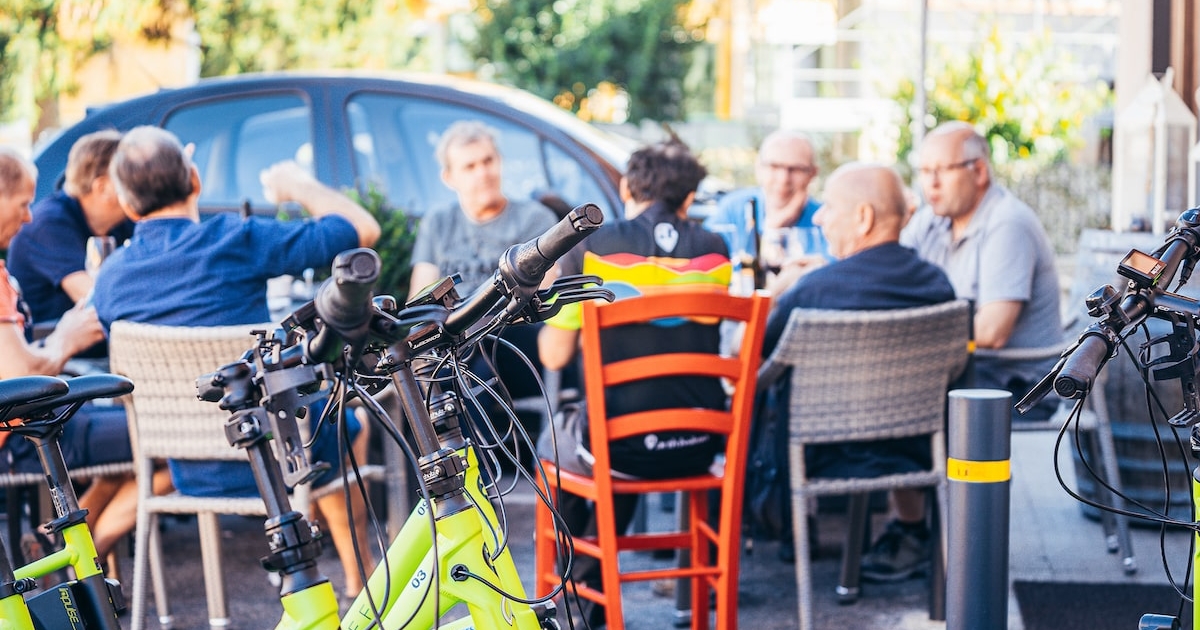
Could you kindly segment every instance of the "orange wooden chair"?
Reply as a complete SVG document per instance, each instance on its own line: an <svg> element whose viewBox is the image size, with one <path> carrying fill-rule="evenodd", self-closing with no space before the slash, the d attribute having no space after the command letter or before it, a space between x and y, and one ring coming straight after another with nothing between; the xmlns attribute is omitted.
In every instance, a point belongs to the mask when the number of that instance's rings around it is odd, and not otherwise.
<svg viewBox="0 0 1200 630"><path fill-rule="evenodd" d="M543 459L552 498L558 490L595 501L598 536L574 538L574 552L602 559L602 592L576 584L579 597L606 605L609 630L624 629L620 591L621 582L691 578L693 628L709 628L710 589L715 592L717 629L734 629L737 624L737 592L743 492L748 437L763 334L771 300L763 293L741 298L705 290L630 298L607 305L584 302L581 336L591 451L595 458L593 478L558 470L552 461ZM724 474L657 480L614 479L611 474L609 442L637 435L672 430L705 431L726 437ZM680 316L728 319L746 323L736 356L699 353L658 354L604 364L600 341L602 331L613 327ZM714 376L724 379L733 392L728 411L697 409L664 409L607 418L604 395L606 387L645 379L684 375ZM646 533L617 536L612 495L672 492L686 492L690 514L686 531ZM564 580L557 567L560 530L556 528L549 508L539 503L536 519L536 591L541 596L549 593ZM687 566L621 573L617 559L619 551L681 549L690 551L691 563ZM715 529L708 521L708 498L711 490L720 490L720 517Z"/></svg>

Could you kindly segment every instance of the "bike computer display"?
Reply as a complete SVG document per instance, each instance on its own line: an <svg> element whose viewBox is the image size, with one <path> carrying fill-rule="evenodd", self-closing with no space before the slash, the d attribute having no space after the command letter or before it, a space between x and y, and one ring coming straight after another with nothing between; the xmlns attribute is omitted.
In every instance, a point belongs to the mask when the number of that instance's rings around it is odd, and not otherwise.
<svg viewBox="0 0 1200 630"><path fill-rule="evenodd" d="M1145 287L1154 286L1158 281L1165 267L1164 263L1159 259L1132 248L1129 253L1118 265L1118 273L1139 285Z"/></svg>

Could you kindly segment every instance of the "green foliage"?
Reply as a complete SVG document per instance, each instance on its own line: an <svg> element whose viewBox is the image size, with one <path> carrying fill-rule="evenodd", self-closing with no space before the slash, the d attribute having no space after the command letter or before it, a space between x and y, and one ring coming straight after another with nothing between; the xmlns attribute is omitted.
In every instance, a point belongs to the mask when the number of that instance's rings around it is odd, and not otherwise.
<svg viewBox="0 0 1200 630"><path fill-rule="evenodd" d="M381 225L381 237L374 247L381 257L382 265L380 277L376 284L375 294L391 294L402 302L407 298L411 271L411 257L417 229L417 222L400 209L390 207L386 197L376 186L369 185L364 196L358 189L348 189L344 193L368 210Z"/></svg>
<svg viewBox="0 0 1200 630"><path fill-rule="evenodd" d="M972 123L991 141L993 161L1002 168L1007 164L1022 164L1026 168L1038 168L1066 158L1069 151L1081 143L1081 129L1086 119L1099 111L1109 97L1109 91L1102 81L1084 85L1068 76L1069 60L1051 51L1049 34L1016 44L1013 38L1004 39L994 27L985 39L966 55L943 47L933 52L929 65L933 76L927 91L926 129L951 120L964 120ZM905 165L912 148L912 119L915 85L906 78L895 89L892 96L904 111L897 153L898 161Z"/></svg>
<svg viewBox="0 0 1200 630"><path fill-rule="evenodd" d="M406 3L389 0L294 0L210 2L187 0L188 12L195 22L203 53L201 76L227 75L255 71L312 68L395 68L422 69L414 66L420 46L416 39L407 35L403 26L414 21Z"/></svg>
<svg viewBox="0 0 1200 630"><path fill-rule="evenodd" d="M407 34L404 26L413 22L408 3L388 0L236 0L207 3L201 0L124 0L116 3L103 0L0 0L0 122L22 119L38 120L42 106L53 102L59 94L76 91L75 77L89 57L112 46L114 38L135 36L147 42L165 42L182 37L180 26L192 20L199 36L202 55L200 76L230 75L244 72L311 68L422 69L417 62L421 43Z"/></svg>
<svg viewBox="0 0 1200 630"><path fill-rule="evenodd" d="M38 105L53 99L60 93L70 93L79 88L74 80L75 70L94 54L110 47L112 43L110 34L91 25L105 10L105 3L99 1L74 3L63 11L58 2L43 0L0 0L0 123L23 119L36 120L40 112ZM61 23L63 18L71 21L65 29Z"/></svg>
<svg viewBox="0 0 1200 630"><path fill-rule="evenodd" d="M692 52L703 37L700 28L688 29L681 22L684 0L477 0L477 37L468 45L484 74L532 92L576 113L585 108L594 90L613 83L629 95L629 121L683 119L684 81L691 63Z"/></svg>

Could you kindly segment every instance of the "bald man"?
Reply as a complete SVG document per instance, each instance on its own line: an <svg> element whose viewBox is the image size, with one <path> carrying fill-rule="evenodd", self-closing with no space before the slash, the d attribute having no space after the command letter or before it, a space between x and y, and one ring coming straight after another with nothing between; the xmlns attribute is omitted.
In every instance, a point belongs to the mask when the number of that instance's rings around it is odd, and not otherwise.
<svg viewBox="0 0 1200 630"><path fill-rule="evenodd" d="M1053 247L1035 212L992 177L987 140L966 121L945 122L927 134L919 151L918 175L926 205L917 211L901 238L924 258L944 269L960 297L974 301L974 331L976 347L990 349L1017 348L1042 348L1059 344L1062 337L1059 298L1059 283ZM979 357L975 363L975 386L1012 391L1014 402L1026 394L1054 365L1055 358L1028 361ZM1013 414L1013 420L1046 420L1056 411L1058 400L1050 396L1024 415Z"/></svg>
<svg viewBox="0 0 1200 630"><path fill-rule="evenodd" d="M808 272L777 297L768 321L763 350L765 357L776 347L792 309L809 308L851 310L887 310L931 305L955 299L954 289L944 272L897 242L910 207L900 176L892 169L883 165L852 163L838 168L826 182L825 201L814 220L823 229L835 262ZM892 494L893 519L863 559L862 575L865 580L896 581L918 576L928 570L930 558L930 534L925 522L924 494L919 490L897 491ZM920 437L861 444L833 444L811 447L805 452L810 476L864 477L926 469L930 466L929 439ZM771 404L786 404L786 393L777 393ZM787 418L786 411L769 416Z"/></svg>
<svg viewBox="0 0 1200 630"><path fill-rule="evenodd" d="M754 232L761 234L764 229L788 227L812 227L820 204L809 195L808 189L818 173L813 146L808 136L801 132L792 130L777 130L766 137L760 146L755 168L757 187L734 191L721 198L717 209L705 222L705 227L722 233L733 256L741 252L756 255ZM748 208L753 201L755 209L754 216L749 215Z"/></svg>

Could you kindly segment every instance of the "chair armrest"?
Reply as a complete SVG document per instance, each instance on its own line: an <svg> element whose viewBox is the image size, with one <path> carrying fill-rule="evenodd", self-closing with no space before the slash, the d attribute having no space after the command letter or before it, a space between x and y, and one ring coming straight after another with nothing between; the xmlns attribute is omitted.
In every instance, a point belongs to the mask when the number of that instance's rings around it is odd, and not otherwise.
<svg viewBox="0 0 1200 630"><path fill-rule="evenodd" d="M1069 344L1064 342L1056 345L1034 348L1001 348L997 349L987 348L977 348L973 354L978 358L986 358L1017 361L1028 361L1055 358L1059 358Z"/></svg>

